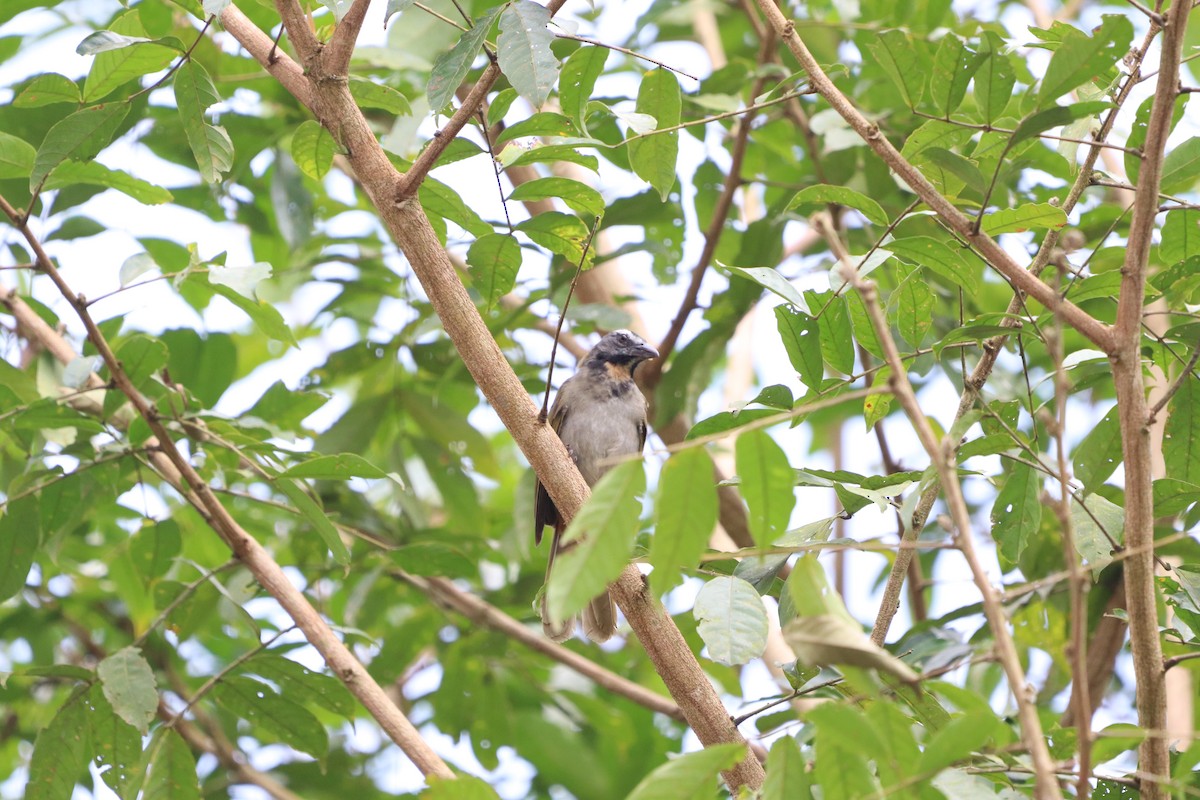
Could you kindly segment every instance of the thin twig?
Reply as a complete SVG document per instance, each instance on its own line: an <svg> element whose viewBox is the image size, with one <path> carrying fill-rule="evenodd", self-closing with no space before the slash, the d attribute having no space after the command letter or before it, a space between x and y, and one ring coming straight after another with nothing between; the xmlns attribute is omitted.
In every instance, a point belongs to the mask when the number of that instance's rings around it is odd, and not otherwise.
<svg viewBox="0 0 1200 800"><path fill-rule="evenodd" d="M1200 344L1193 348L1191 356L1183 368L1160 398L1150 410L1147 417L1147 425L1153 425L1158 415L1167 405L1176 392L1180 389L1184 382L1195 376L1193 371L1200 359Z"/></svg>
<svg viewBox="0 0 1200 800"><path fill-rule="evenodd" d="M539 421L544 424L547 420L552 386L552 377L557 351L559 339L562 329L573 294L596 233L599 229L603 214L595 218L587 239L583 247L581 256L560 313L557 327L555 331L548 367L545 393L543 403L539 413Z"/></svg>
<svg viewBox="0 0 1200 800"><path fill-rule="evenodd" d="M685 721L677 703L664 696L607 669L588 658L549 639L478 597L458 589L450 581L440 578L425 578L409 574L401 570L393 570L393 576L417 588L439 603L459 613L476 625L484 625L501 633L529 648L545 655L588 678L605 690L624 697L639 705L679 721Z"/></svg>
<svg viewBox="0 0 1200 800"><path fill-rule="evenodd" d="M998 658L1008 678L1011 692L1016 700L1023 741L1034 763L1039 797L1046 798L1062 797L1053 776L1054 764L1049 752L1036 707L1033 703L1012 635L999 597L975 551L970 517L953 460L953 441L938 441L912 387L878 299L874 283L860 278L852 262L847 258L840 259L861 297L891 371L890 385L914 428L921 443L936 467L952 518L957 529L956 540L982 596L985 615L993 634Z"/></svg>
<svg viewBox="0 0 1200 800"><path fill-rule="evenodd" d="M630 49L563 32L555 33L556 38L564 39L604 48L625 54L654 64L660 67L699 82L699 78L679 68L671 66L657 59Z"/></svg>
<svg viewBox="0 0 1200 800"><path fill-rule="evenodd" d="M712 216L706 229L703 249L692 271L689 285L669 328L658 348L661 356L649 365L646 381L652 388L662 376L663 367L675 348L686 321L697 305L702 282L714 256L732 206L734 194L741 185L741 165L744 158L753 121L753 113L748 113L752 106L744 110L736 129L731 150L731 163L720 194L717 199ZM766 63L776 44L774 35L766 35L760 47L758 63ZM751 90L750 98L757 97L764 89L767 79L765 75L757 78Z"/></svg>
<svg viewBox="0 0 1200 800"><path fill-rule="evenodd" d="M1090 793L1092 735L1091 731L1092 705L1087 656L1088 607L1086 601L1089 582L1076 551L1076 537L1071 512L1072 490L1066 450L1067 412L1070 382L1063 363L1064 353L1062 320L1056 315L1049 347L1054 365L1054 381L1057 418L1054 433L1058 471L1059 497L1055 505L1062 536L1062 549L1068 572L1070 637L1067 654L1071 665L1071 705L1077 724L1077 746L1078 776L1075 794L1082 800L1087 800Z"/></svg>

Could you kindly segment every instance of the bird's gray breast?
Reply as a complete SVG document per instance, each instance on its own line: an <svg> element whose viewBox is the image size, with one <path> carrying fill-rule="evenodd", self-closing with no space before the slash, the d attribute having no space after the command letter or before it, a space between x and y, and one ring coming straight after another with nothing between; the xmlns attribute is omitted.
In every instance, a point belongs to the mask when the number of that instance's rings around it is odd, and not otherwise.
<svg viewBox="0 0 1200 800"><path fill-rule="evenodd" d="M641 450L640 427L645 421L645 399L635 386L628 384L628 391L612 391L617 382L608 381L598 382L591 385L581 382L568 388L569 380L561 390L569 395L570 410L557 433L571 452L586 482L592 486L624 456L637 453Z"/></svg>

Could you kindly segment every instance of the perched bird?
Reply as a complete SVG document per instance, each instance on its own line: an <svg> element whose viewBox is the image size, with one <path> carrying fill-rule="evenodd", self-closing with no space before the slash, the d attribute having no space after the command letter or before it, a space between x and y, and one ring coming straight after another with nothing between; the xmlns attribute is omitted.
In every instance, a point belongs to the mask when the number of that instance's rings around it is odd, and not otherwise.
<svg viewBox="0 0 1200 800"><path fill-rule="evenodd" d="M550 412L549 422L563 442L590 488L623 456L642 453L647 433L646 400L634 381L634 370L645 360L658 357L658 351L638 336L626 330L617 330L604 336L579 364L576 373L561 385ZM561 541L566 525L540 480L537 485L535 512L535 539L540 544L544 526L553 526L554 532L546 577L548 584L556 556L570 547ZM584 631L591 640L598 643L608 640L616 631L616 610L610 594L606 591L590 602L583 614ZM543 598L541 613L544 631L551 640L562 641L570 637L574 627L574 619L556 626L550 618Z"/></svg>

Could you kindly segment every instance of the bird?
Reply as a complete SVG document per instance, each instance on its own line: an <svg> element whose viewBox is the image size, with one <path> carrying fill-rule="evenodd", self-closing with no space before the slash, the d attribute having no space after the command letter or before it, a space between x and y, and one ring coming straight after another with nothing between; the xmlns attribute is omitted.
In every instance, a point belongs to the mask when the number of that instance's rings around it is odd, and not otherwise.
<svg viewBox="0 0 1200 800"><path fill-rule="evenodd" d="M633 378L636 368L645 361L659 356L658 351L639 336L627 330L616 330L604 335L579 363L576 372L561 385L547 419L564 444L590 488L622 457L642 453L647 433L647 402ZM540 544L545 526L552 527L554 531L546 574L548 586L556 557L572 546L561 542L566 525L540 479L537 483L535 509L535 542ZM595 643L607 641L616 632L616 607L606 591L589 602L582 615L584 632ZM550 619L544 597L540 609L544 633L553 641L565 641L574 631L574 618L557 625Z"/></svg>

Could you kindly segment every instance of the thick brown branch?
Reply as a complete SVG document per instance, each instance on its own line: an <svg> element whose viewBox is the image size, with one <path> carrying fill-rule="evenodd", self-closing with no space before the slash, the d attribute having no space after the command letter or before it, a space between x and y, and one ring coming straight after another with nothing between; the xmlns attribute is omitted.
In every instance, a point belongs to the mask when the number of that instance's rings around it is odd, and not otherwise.
<svg viewBox="0 0 1200 800"><path fill-rule="evenodd" d="M125 395L158 440L161 455L170 463L160 473L186 497L268 592L276 599L326 661L335 677L342 681L388 734L424 774L450 778L455 775L425 741L404 714L387 698L386 694L291 581L263 546L240 526L219 501L208 485L176 447L158 412L134 386L89 313L85 302L68 286L47 254L17 212L4 198L0 196L0 212L6 215L25 238L36 257L39 270L48 276L76 312L87 331L88 337L108 367L114 386ZM67 349L58 343L45 342L45 346L57 354Z"/></svg>
<svg viewBox="0 0 1200 800"><path fill-rule="evenodd" d="M418 202L410 196L398 202L402 178L390 164L343 82L324 81L310 70L314 112L349 149L347 157L366 192L373 200L386 228L407 259L469 372L536 472L560 511L568 520L579 510L589 490L554 430L539 421L536 407L506 360L465 289ZM703 745L745 741L728 716L718 695L672 620L648 590L637 568L630 566L612 587L614 596L687 721ZM735 792L741 787L759 788L764 778L763 766L751 754L725 773L725 780ZM269 55L270 43L251 35L239 41L262 63ZM547 4L552 13L562 4L559 0Z"/></svg>
<svg viewBox="0 0 1200 800"><path fill-rule="evenodd" d="M323 54L325 69L332 75L341 76L347 73L352 54L370 4L370 0L354 0L353 4L338 24Z"/></svg>
<svg viewBox="0 0 1200 800"><path fill-rule="evenodd" d="M1164 154L1179 86L1179 66L1191 3L1175 2L1169 10L1161 48L1158 79L1145 140L1137 194L1127 241L1114 333L1114 346L1110 352L1119 409L1125 474L1125 533L1127 546L1138 552L1125 563L1125 583L1136 684L1136 703L1140 727L1158 730L1166 727L1166 693L1156 604L1154 567L1153 462L1140 348L1145 285L1148 275L1148 257L1158 209L1158 197ZM1148 736L1139 749L1139 769L1152 778L1142 782L1142 796L1154 800L1167 795L1166 786L1155 779L1167 780L1170 774L1168 739Z"/></svg>
<svg viewBox="0 0 1200 800"><path fill-rule="evenodd" d="M284 27L301 61L305 62L316 54L321 45L316 36L308 19L297 0L276 0L275 4ZM222 22L229 10L222 13Z"/></svg>
<svg viewBox="0 0 1200 800"><path fill-rule="evenodd" d="M1068 301L1062 300L1053 289L1021 266L991 237L974 229L974 221L962 213L939 192L910 161L904 158L873 122L869 121L831 81L796 32L794 23L788 21L772 0L756 0L760 8L807 74L811 85L910 188L927 205L934 211L948 228L966 241L1016 288L1040 302L1049 309L1061 314L1068 323L1104 352L1111 352L1113 346L1111 329Z"/></svg>

